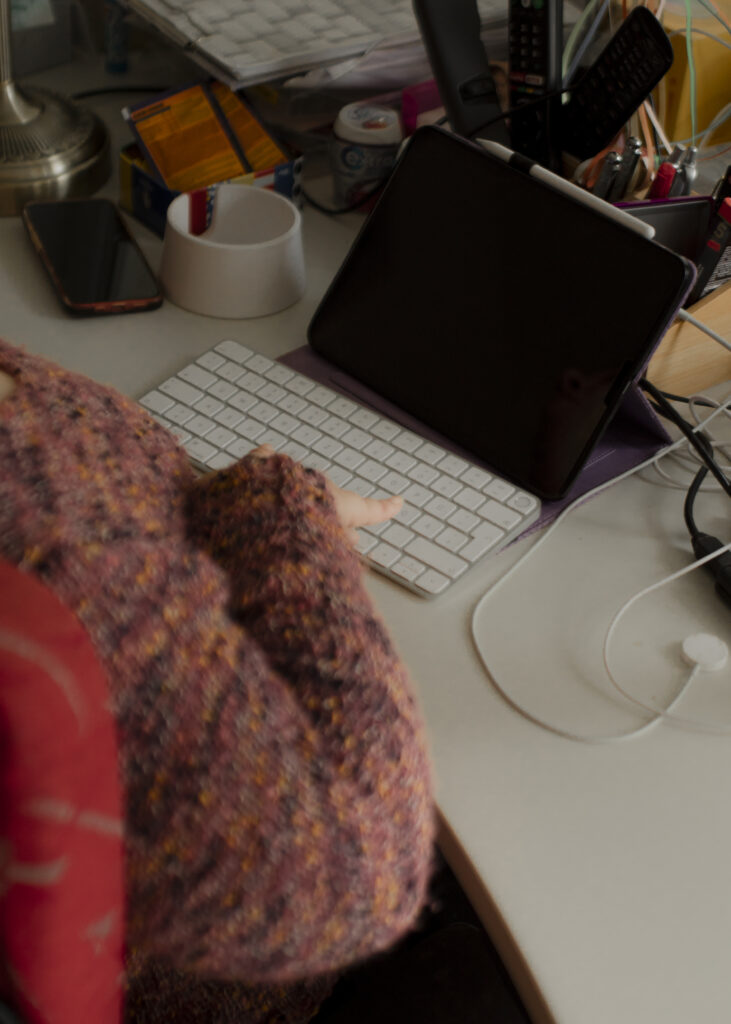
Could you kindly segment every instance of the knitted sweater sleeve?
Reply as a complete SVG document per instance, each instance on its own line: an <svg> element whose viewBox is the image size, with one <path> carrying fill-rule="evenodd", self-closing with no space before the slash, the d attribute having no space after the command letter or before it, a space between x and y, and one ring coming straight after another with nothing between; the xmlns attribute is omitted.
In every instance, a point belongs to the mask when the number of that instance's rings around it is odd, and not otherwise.
<svg viewBox="0 0 731 1024"><path fill-rule="evenodd" d="M338 968L389 946L412 924L425 896L433 838L431 781L423 726L406 673L363 587L357 555L348 546L323 478L280 455L263 460L249 458L192 486L188 508L189 540L210 568L205 604L179 634L179 663L188 667L156 720L137 707L138 727L155 734L158 761L151 790L148 769L128 788L133 829L128 865L132 888L129 929L133 946L176 967L251 982L284 981ZM161 595L168 621L175 621L175 595Z"/></svg>

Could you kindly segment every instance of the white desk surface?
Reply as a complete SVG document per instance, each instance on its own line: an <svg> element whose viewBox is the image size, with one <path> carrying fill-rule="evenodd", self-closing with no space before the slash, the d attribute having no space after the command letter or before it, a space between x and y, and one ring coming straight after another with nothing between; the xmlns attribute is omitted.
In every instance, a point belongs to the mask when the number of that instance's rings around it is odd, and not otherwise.
<svg viewBox="0 0 731 1024"><path fill-rule="evenodd" d="M478 599L517 557L520 544L467 574L446 596L428 602L373 574L368 584L416 681L427 718L445 828L444 847L505 960L536 1024L680 1024L729 1021L731 1002L731 737L710 735L662 723L642 737L608 745L590 745L557 737L528 722L505 704L485 672L471 640L470 619ZM624 731L644 721L612 692L601 665L601 645L610 619L627 597L689 561L689 544L682 518L683 492L667 488L651 471L614 487L578 509L488 604L479 625L496 679L533 712L559 726L590 734ZM308 281L307 295L291 309L260 320L226 321L192 315L166 302L157 312L73 320L61 310L18 218L0 219L0 335L136 397L226 336L275 357L304 343L307 322L352 240L360 215L332 219L306 208L304 226ZM709 580L696 572L645 599L622 621L613 654L617 676L637 695L667 702L686 676L677 650L684 636L699 631L716 633L731 644L729 612L714 596ZM730 669L699 680L679 711L731 725ZM696 511L701 527L728 540L728 506L719 495L699 498ZM128 140L118 109L133 97L109 96L87 102L111 121L116 146ZM154 234L130 221L154 268L162 245ZM101 81L96 71L81 79L76 68L76 88ZM103 192L117 198L114 179Z"/></svg>

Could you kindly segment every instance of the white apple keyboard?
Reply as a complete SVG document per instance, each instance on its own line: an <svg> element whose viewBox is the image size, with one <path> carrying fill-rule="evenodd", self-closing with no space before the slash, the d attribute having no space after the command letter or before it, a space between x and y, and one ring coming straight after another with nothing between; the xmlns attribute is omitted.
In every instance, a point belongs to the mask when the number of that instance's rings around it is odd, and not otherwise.
<svg viewBox="0 0 731 1024"><path fill-rule="evenodd" d="M174 434L193 462L204 471L225 468L264 442L308 467L324 472L335 483L365 496L401 495L404 503L396 519L359 529L359 553L376 570L424 597L440 595L484 556L501 549L535 521L540 511L540 500L464 458L302 374L230 340L224 340L140 398L140 404Z"/></svg>

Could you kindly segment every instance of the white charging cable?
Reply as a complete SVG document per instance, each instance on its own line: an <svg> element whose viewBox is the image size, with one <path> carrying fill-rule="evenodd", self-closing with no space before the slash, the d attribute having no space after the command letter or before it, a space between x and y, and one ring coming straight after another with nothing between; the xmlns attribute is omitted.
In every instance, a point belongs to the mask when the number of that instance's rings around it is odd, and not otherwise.
<svg viewBox="0 0 731 1024"><path fill-rule="evenodd" d="M626 732L593 736L567 730L541 719L510 695L490 669L487 656L480 643L477 627L478 618L485 604L547 540L564 520L577 506L623 480L647 468L689 442L682 438L631 469L585 493L565 507L547 528L505 573L491 585L478 601L473 611L471 623L471 634L474 646L495 688L508 705L530 722L558 736L585 743L612 743L634 738L646 732L664 719L675 719L671 713L699 672L706 666L698 662L681 689L666 708L659 709L643 704L629 695L618 684L607 665L607 648L619 620L629 607L647 593L696 568L731 548L729 544L647 588L625 602L613 619L604 642L604 661L610 680L617 690L634 704L653 716L650 720L637 728ZM693 429L700 431L719 415L724 414L731 404L731 395ZM675 723L696 727L699 723L679 721Z"/></svg>

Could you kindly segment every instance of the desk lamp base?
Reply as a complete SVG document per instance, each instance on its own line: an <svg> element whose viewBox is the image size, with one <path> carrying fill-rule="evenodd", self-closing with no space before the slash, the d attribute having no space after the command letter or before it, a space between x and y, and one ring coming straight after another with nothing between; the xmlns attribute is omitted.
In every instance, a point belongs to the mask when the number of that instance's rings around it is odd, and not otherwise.
<svg viewBox="0 0 731 1024"><path fill-rule="evenodd" d="M19 88L10 80L0 81L0 216L18 215L29 200L62 198L89 194L102 186L110 174L109 139L103 124L93 113L52 92L37 88Z"/></svg>

